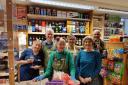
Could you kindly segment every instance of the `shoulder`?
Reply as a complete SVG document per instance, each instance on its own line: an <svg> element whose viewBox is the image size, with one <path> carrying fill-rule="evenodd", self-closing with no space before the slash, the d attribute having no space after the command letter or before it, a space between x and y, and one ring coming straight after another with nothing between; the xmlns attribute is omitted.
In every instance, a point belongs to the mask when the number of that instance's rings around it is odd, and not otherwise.
<svg viewBox="0 0 128 85"><path fill-rule="evenodd" d="M32 52L32 49L30 48L28 48L23 51L24 52Z"/></svg>
<svg viewBox="0 0 128 85"><path fill-rule="evenodd" d="M95 56L99 56L100 58L101 54L102 53L100 53L95 50L93 52Z"/></svg>
<svg viewBox="0 0 128 85"><path fill-rule="evenodd" d="M46 40L41 43L44 45L46 45L47 41Z"/></svg>

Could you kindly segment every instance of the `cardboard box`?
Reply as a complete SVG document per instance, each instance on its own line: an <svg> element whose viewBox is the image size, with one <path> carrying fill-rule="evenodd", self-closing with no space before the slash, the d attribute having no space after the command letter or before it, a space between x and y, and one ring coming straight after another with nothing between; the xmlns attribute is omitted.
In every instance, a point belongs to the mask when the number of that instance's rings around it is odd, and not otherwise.
<svg viewBox="0 0 128 85"><path fill-rule="evenodd" d="M79 13L77 12L67 12L67 17L72 18L78 17L79 15Z"/></svg>
<svg viewBox="0 0 128 85"><path fill-rule="evenodd" d="M62 13L62 11L58 10L57 11L57 17L61 17Z"/></svg>
<svg viewBox="0 0 128 85"><path fill-rule="evenodd" d="M61 16L66 18L67 16L67 12L66 11L62 11L61 14Z"/></svg>

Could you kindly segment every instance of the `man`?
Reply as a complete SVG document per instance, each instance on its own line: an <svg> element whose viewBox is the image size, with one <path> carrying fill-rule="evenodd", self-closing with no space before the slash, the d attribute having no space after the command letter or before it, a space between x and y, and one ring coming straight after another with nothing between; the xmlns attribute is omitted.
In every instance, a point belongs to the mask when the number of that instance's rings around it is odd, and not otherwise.
<svg viewBox="0 0 128 85"><path fill-rule="evenodd" d="M104 53L102 52L106 49L105 48L104 42L100 39L101 35L99 30L95 30L94 33L94 40L93 38L94 42L94 49L100 52L100 53Z"/></svg>
<svg viewBox="0 0 128 85"><path fill-rule="evenodd" d="M101 35L100 31L99 30L95 30L93 34L93 39L94 37L93 41L94 39L94 50L96 50L102 54L102 59L106 57L107 57L107 52L105 51L105 47L104 42L100 39ZM103 74L103 69L101 69L101 71L99 75L99 80L101 81L100 84L101 85L103 85L103 80L102 76L104 73Z"/></svg>

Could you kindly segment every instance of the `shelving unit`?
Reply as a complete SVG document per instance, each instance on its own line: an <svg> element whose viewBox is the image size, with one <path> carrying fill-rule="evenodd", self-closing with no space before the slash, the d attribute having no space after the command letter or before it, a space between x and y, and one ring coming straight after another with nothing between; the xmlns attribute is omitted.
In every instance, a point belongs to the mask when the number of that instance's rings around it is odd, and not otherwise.
<svg viewBox="0 0 128 85"><path fill-rule="evenodd" d="M72 20L76 21L74 20L79 21L92 21L90 19L86 19L74 18L61 17L55 16L49 16L43 15L31 14L27 14L28 19L39 19L48 20L61 21L70 20Z"/></svg>
<svg viewBox="0 0 128 85"><path fill-rule="evenodd" d="M59 9L55 7L53 5L53 7L40 4L37 5L39 6L37 6L36 2L35 5L33 2L31 6L30 4L27 6L25 6L29 9L28 10L27 18L30 23L31 20L41 20L45 22L41 22L46 24L46 25L42 27L46 30L47 27L50 28L51 28L55 31L54 32L54 36L59 36L64 37L62 36L66 37L71 34L71 33L77 37L78 38L82 37L80 38L82 38L86 36L91 34L92 33L91 29L92 31L92 14L93 16L92 12L93 13L91 10L85 11L87 10L78 11L74 9L70 10L72 9L61 8L63 9L59 8ZM85 13L85 16L87 13L88 17L87 19L85 18L83 19L78 16L76 17L71 17L71 16L69 17L65 16L61 15L63 16L58 16L56 13L54 17L53 15L52 17L52 14L48 15L46 15L36 14L32 12L33 13L29 12L33 10L30 10L30 6L32 9L32 6L35 7L40 7L39 9L41 9L42 6L44 10L45 9L51 10L53 9L57 11L55 12L58 13L58 9L60 13L61 10L63 13L73 12L70 14L74 13L74 12L79 14L80 13L84 14L82 15L83 17ZM57 30L53 28L51 27L53 26L48 27L50 26L46 26L47 25L50 23L52 24L53 23L58 23L59 25L59 22L64 23L65 23L66 31L67 32L57 32L54 30ZM86 32L82 33L76 32L77 33L73 32L73 33L71 32L73 25L75 26L73 27L77 26L73 23L79 23L77 22L81 23L79 22L85 23L84 31L86 28ZM36 36L33 38L35 39L35 37L37 38L41 37L39 38L41 39L45 39L44 36L45 38L44 34L45 36L45 31L39 32L35 32L31 31L31 33L29 30L28 35L28 42L29 40L29 39L31 36ZM31 41L33 39L32 37ZM38 21L34 21L36 22ZM71 25L72 27L70 27ZM70 28L70 32L69 30ZM40 12L41 14L41 11ZM29 27L29 24L28 25ZM82 43L82 40L81 41Z"/></svg>
<svg viewBox="0 0 128 85"><path fill-rule="evenodd" d="M106 47L108 51L108 55L107 60L108 58L109 68L113 69L112 68L114 69L112 70L108 69L108 71L114 72L111 74L111 76L115 74L115 75L122 75L120 74L119 73L117 74L115 67L116 66L118 65L114 65L118 62L124 63L123 64L124 68L123 66L123 72L122 70L123 73L121 74L123 74L120 80L121 80L120 84L116 84L117 85L128 85L126 83L128 82L127 75L128 77L126 66L128 64L126 64L128 61L127 62L128 58L128 55L126 54L122 54L115 56L114 50L118 49L123 48L125 47L125 43L121 42L111 43L113 42L108 42L107 44L106 42ZM103 85L116 85L114 84L112 84L112 80L108 80L106 77L104 80L105 84ZM115 61L114 60L115 57L116 59L117 60L118 59L123 61ZM112 61L113 63L114 64L111 63L110 65L109 61ZM111 77L111 79L114 79L114 77ZM117 83L119 80L116 80ZM110 75L109 76L110 78Z"/></svg>
<svg viewBox="0 0 128 85"><path fill-rule="evenodd" d="M100 15L96 14L93 16L93 31L96 30L100 30L101 34L101 39L104 39L103 35L104 37L104 15Z"/></svg>

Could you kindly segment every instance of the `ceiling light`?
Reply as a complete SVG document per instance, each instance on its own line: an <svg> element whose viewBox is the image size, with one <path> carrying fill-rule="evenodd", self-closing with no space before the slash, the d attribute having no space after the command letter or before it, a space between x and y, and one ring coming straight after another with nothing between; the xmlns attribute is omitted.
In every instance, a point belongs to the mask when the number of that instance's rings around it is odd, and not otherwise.
<svg viewBox="0 0 128 85"><path fill-rule="evenodd" d="M99 8L95 10L97 11L107 13L122 14L127 15L128 15L128 11L117 10L113 9L105 8Z"/></svg>
<svg viewBox="0 0 128 85"><path fill-rule="evenodd" d="M90 10L94 10L96 8L94 6L84 5L80 4L70 3L58 1L44 0L30 0L30 2L37 3L45 4L49 5L58 6L65 7L74 8L81 9L85 9L88 10L86 9Z"/></svg>

